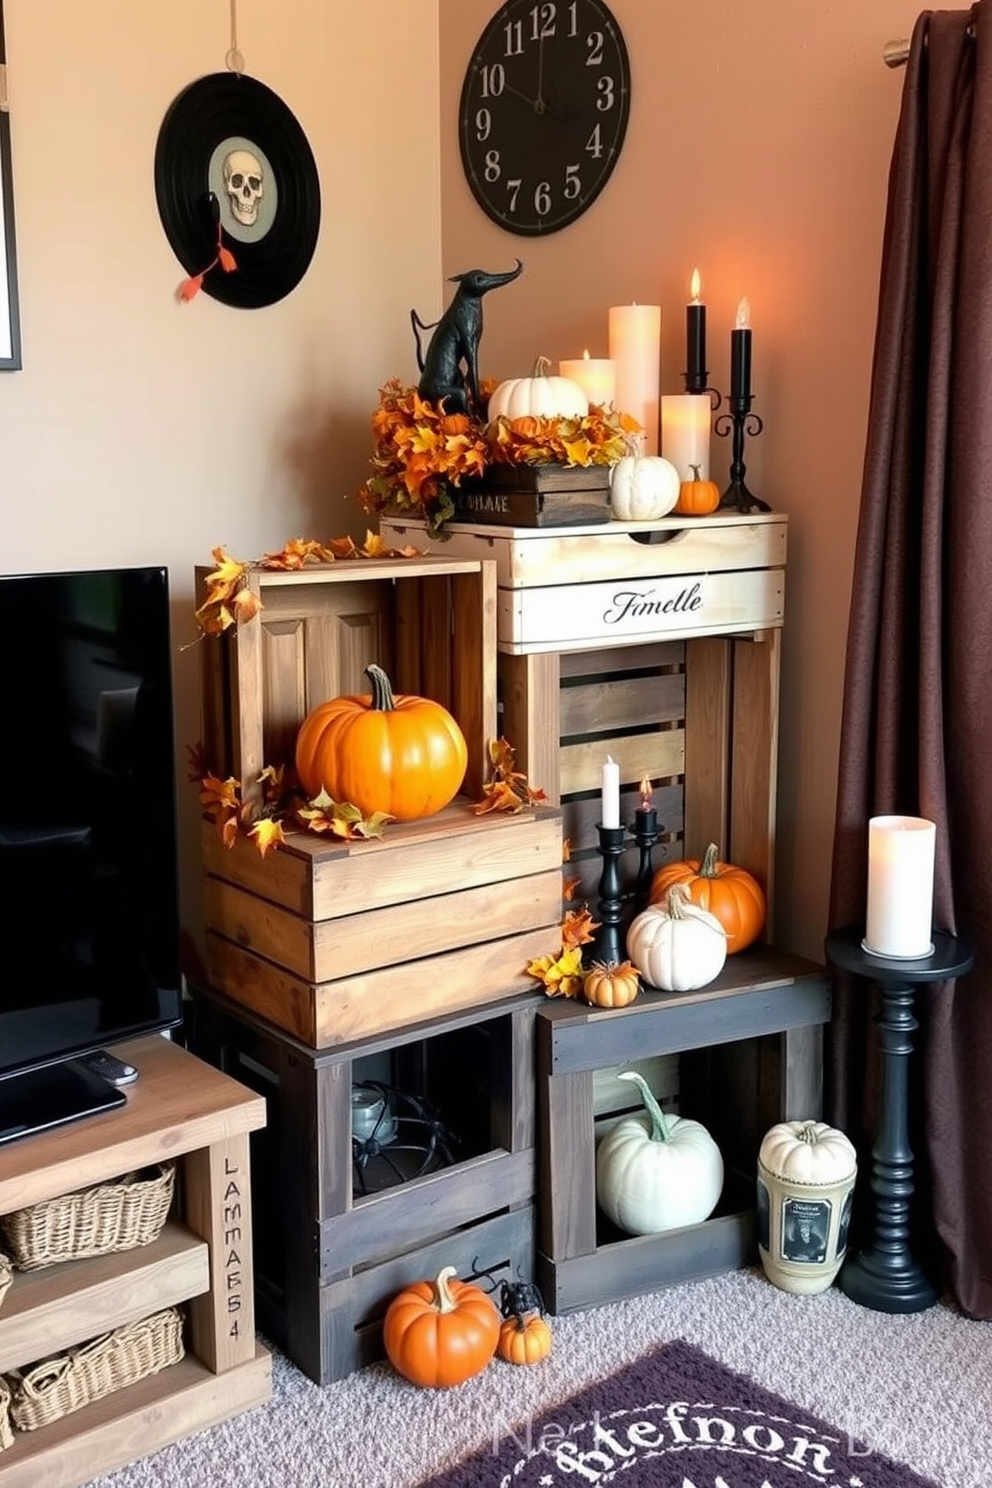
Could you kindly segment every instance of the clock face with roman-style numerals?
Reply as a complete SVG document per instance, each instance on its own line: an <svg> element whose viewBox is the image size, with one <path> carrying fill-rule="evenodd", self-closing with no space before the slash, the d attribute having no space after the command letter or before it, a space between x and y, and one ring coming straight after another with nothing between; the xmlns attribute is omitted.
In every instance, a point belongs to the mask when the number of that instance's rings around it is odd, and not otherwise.
<svg viewBox="0 0 992 1488"><path fill-rule="evenodd" d="M604 187L617 162L624 139L630 110L630 71L626 46L618 24L603 0L508 0L491 19L475 47L461 90L459 136L463 169L476 201L492 220L512 233L534 236L549 234L569 225L588 209Z"/></svg>

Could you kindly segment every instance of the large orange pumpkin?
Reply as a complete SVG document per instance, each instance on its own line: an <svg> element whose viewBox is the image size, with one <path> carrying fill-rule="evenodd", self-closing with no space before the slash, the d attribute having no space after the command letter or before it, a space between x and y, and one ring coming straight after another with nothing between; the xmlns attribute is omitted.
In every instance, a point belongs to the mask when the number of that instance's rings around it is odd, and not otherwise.
<svg viewBox="0 0 992 1488"><path fill-rule="evenodd" d="M372 686L372 695L345 695L325 701L307 714L296 741L296 767L302 786L311 800L323 790L335 801L352 803L366 815L381 811L402 822L432 815L451 801L462 784L467 764L467 744L458 723L443 706L428 698L394 693L386 673L374 664L365 669Z"/></svg>
<svg viewBox="0 0 992 1488"><path fill-rule="evenodd" d="M418 1280L392 1299L384 1319L383 1340L388 1358L397 1371L416 1385L433 1388L458 1385L483 1370L494 1356L500 1333L500 1317L490 1296L472 1283L457 1281L454 1267L445 1267L433 1282Z"/></svg>
<svg viewBox="0 0 992 1488"><path fill-rule="evenodd" d="M743 868L717 861L717 846L710 843L702 860L684 860L661 866L653 876L649 897L652 904L664 902L671 886L684 883L689 889L691 901L715 916L727 934L727 953L732 954L742 950L756 940L764 928L766 913L765 895L757 880Z"/></svg>

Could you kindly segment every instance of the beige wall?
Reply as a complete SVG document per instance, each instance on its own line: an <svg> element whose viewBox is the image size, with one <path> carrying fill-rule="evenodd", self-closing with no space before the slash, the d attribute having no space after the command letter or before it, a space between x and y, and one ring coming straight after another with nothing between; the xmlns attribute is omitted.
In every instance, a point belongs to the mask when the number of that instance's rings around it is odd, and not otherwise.
<svg viewBox="0 0 992 1488"><path fill-rule="evenodd" d="M612 0L632 54L634 94L628 142L610 185L583 220L543 242L511 237L481 215L462 180L456 141L457 90L474 41L494 9L494 0L238 1L239 40L250 72L276 91L299 118L316 157L324 202L320 239L309 273L287 299L259 311L231 310L204 296L183 307L172 298L182 274L160 227L151 176L157 130L172 99L193 79L224 68L230 7L222 0L5 1L25 369L0 376L0 566L4 571L163 560L172 568L177 645L190 639L191 570L218 543L247 558L294 535L328 536L365 527L352 496L366 473L369 415L382 379L414 374L409 308L429 319L443 299L438 270L508 266L519 252L526 272L488 304L482 371L496 377L528 370L532 356L605 352L607 306L637 299L663 305L663 388L678 390L686 278L696 263L704 274L714 380L725 386L729 321L741 292L753 303L756 406L767 426L747 450L751 486L791 516L779 798L779 940L819 956L825 919L843 660L887 170L901 82L881 64L882 44L911 27L913 15L894 0L838 5L831 0ZM197 734L195 650L177 652L180 746ZM196 917L196 809L192 791L183 796L187 915Z"/></svg>
<svg viewBox="0 0 992 1488"><path fill-rule="evenodd" d="M739 296L747 293L753 310L755 407L766 427L745 449L750 488L791 517L781 725L776 939L793 949L821 959L829 879L845 639L862 464L886 182L903 76L882 65L883 45L911 29L915 13L897 0L837 4L830 0L610 0L632 55L632 107L627 141L614 175L598 201L576 224L542 241L514 236L493 225L475 205L462 176L457 147L458 90L474 43L494 11L492 0L441 0L441 142L444 271L508 267L518 254L526 265L521 280L489 299L480 370L495 377L528 374L533 356L607 355L607 307L635 301L662 305L662 391L680 392L685 353L683 308L691 269L698 265L705 281L712 381L727 388L730 326ZM726 441L713 439L712 473L725 482L730 461Z"/></svg>
<svg viewBox="0 0 992 1488"><path fill-rule="evenodd" d="M4 0L24 368L0 375L0 570L11 571L165 561L171 569L177 646L192 639L192 569L218 544L247 559L296 536L326 537L366 528L353 496L368 472L369 418L381 380L414 359L408 309L416 304L426 318L439 307L438 46L436 0L363 0L359 6L318 0L238 0L238 37L248 72L275 91L299 119L317 162L323 199L320 238L309 271L294 292L270 308L237 311L203 295L183 306L173 296L184 274L160 227L152 167L158 130L172 99L195 78L224 70L231 10L226 0ZM176 653L180 749L198 737L196 649ZM199 898L195 790L183 784L187 914L193 920Z"/></svg>

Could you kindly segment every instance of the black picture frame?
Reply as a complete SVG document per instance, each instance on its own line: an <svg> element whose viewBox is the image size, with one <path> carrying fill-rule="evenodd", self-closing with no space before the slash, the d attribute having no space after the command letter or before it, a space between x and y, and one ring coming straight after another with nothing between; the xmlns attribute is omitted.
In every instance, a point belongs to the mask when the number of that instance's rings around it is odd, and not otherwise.
<svg viewBox="0 0 992 1488"><path fill-rule="evenodd" d="M20 370L22 366L19 315L10 128L4 31L3 0L0 0L0 371Z"/></svg>
<svg viewBox="0 0 992 1488"><path fill-rule="evenodd" d="M189 276L203 275L202 291L229 306L252 309L273 304L295 288L308 268L317 243L320 220L320 188L315 160L303 129L283 101L263 83L245 74L229 72L206 75L186 87L170 105L159 131L154 162L155 191L161 221L173 251ZM254 221L247 223L237 221L227 195L224 162L234 149L257 156L262 185ZM219 240L234 257L237 267L228 273L216 261Z"/></svg>

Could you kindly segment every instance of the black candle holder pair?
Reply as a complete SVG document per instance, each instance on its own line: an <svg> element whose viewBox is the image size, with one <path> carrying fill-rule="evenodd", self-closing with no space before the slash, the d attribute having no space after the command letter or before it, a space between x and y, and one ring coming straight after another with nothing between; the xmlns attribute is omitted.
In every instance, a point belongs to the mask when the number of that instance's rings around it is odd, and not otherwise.
<svg viewBox="0 0 992 1488"><path fill-rule="evenodd" d="M603 863L597 899L597 917L599 925L594 944L594 959L603 965L618 964L626 959L621 927L624 911L624 899L620 871L620 860L626 845L626 826L608 827L598 824L599 848ZM648 899L653 870L651 853L659 835L659 828L656 808L641 806L635 811L633 838L638 847L640 856L633 897L635 910L642 908Z"/></svg>

